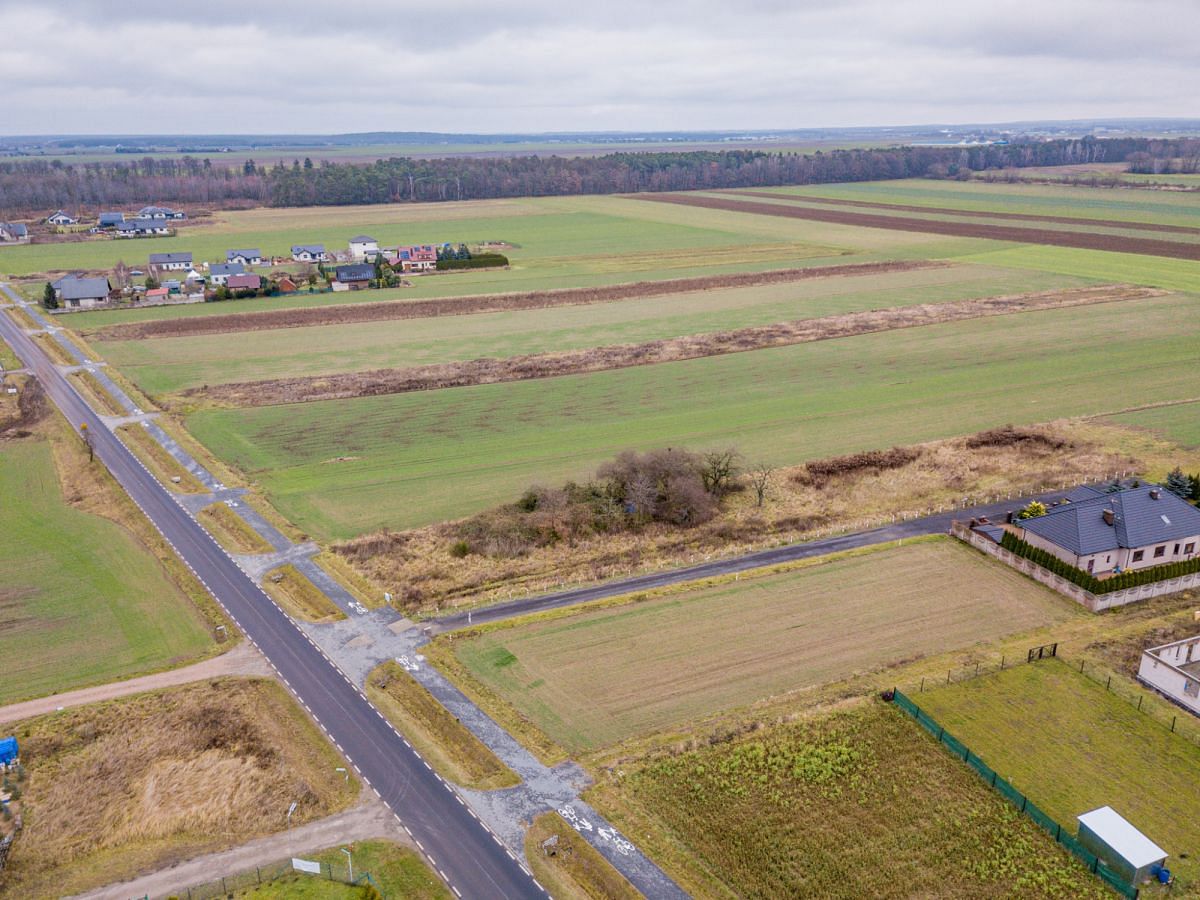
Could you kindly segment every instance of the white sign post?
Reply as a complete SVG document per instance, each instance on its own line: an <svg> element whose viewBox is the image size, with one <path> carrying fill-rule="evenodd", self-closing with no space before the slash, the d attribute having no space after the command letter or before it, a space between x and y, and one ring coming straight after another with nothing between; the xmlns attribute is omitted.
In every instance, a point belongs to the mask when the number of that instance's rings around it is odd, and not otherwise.
<svg viewBox="0 0 1200 900"><path fill-rule="evenodd" d="M320 875L322 872L320 862L306 860L298 858L292 858L292 866L294 870L307 873Z"/></svg>

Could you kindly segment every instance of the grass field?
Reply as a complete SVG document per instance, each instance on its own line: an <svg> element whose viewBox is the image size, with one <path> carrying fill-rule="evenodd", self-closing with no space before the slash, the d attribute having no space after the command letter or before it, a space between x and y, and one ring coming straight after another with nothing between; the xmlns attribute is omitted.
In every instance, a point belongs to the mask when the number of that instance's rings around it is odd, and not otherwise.
<svg viewBox="0 0 1200 900"><path fill-rule="evenodd" d="M916 701L936 720L1058 822L1075 833L1077 815L1101 806L1110 805L1171 854L1169 865L1185 889L1194 890L1200 879L1200 861L1193 858L1200 839L1200 825L1193 816L1181 814L1180 799L1193 796L1200 773L1200 748L1181 737L1058 659L1017 667L918 695Z"/></svg>
<svg viewBox="0 0 1200 900"><path fill-rule="evenodd" d="M1068 619L1077 612L1055 595L953 543L943 540L861 554L791 571L673 593L657 599L490 631L478 637L453 641L454 652L468 671L570 751L584 752L786 692L843 678L854 673Z"/></svg>
<svg viewBox="0 0 1200 900"><path fill-rule="evenodd" d="M765 728L732 740L697 741L700 747L661 758L622 762L623 779L601 784L588 798L625 833L632 834L695 897L947 898L1053 897L1102 899L1111 895L1047 836L900 713L876 702L847 711Z"/></svg>
<svg viewBox="0 0 1200 900"><path fill-rule="evenodd" d="M1190 296L1172 296L1136 302L1015 315L578 376L363 399L196 413L188 421L196 436L222 458L255 478L284 515L317 537L345 537L386 526L404 527L460 516L515 498L527 485L588 476L600 462L627 448L686 446L693 449L736 444L747 457L782 465L867 448L919 442L1000 425L1116 411L1144 397L1160 399L1200 397L1200 371L1192 364L1200 326ZM1109 391L1116 381L1123 385L1119 397Z"/></svg>
<svg viewBox="0 0 1200 900"><path fill-rule="evenodd" d="M368 873L383 897L407 900L450 900L451 894L415 851L389 842L376 840L358 842L350 845L356 878ZM283 877L254 888L234 892L230 895L238 900L368 900L367 884L353 886L304 873L292 872ZM323 863L337 877L348 876L347 859L340 846L317 853L305 853L304 858Z"/></svg>
<svg viewBox="0 0 1200 900"><path fill-rule="evenodd" d="M1109 420L1118 423L1148 429L1183 446L1191 448L1200 448L1200 402L1191 402L1151 408L1114 416Z"/></svg>
<svg viewBox="0 0 1200 900"><path fill-rule="evenodd" d="M212 645L202 617L170 580L154 557L120 526L66 504L46 441L0 444L0 562L0 654L7 675L0 683L0 704L132 676L179 663L201 654Z"/></svg>
<svg viewBox="0 0 1200 900"><path fill-rule="evenodd" d="M94 347L151 394L158 395L204 385L438 363L632 343L874 309L1075 287L1085 280L1038 272L970 265L709 291L700 291L593 305L343 325L93 343Z"/></svg>
<svg viewBox="0 0 1200 900"><path fill-rule="evenodd" d="M285 829L289 802L297 802L291 825L305 824L351 805L359 793L358 782L344 780L335 768L344 763L306 715L277 682L257 679L220 679L143 694L32 719L15 726L28 776L24 793L25 827L16 841L0 889L5 896L32 898L61 897L171 865L184 859L237 845Z"/></svg>

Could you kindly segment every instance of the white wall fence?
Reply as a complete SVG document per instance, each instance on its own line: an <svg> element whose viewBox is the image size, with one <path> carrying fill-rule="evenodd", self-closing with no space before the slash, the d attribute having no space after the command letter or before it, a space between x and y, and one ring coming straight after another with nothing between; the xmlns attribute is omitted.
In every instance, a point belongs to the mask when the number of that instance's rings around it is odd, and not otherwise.
<svg viewBox="0 0 1200 900"><path fill-rule="evenodd" d="M1200 672L1192 674L1181 667L1200 662L1200 635L1143 651L1138 674L1139 680L1161 693L1179 705L1200 716Z"/></svg>
<svg viewBox="0 0 1200 900"><path fill-rule="evenodd" d="M1163 580L1107 593L1095 594L1025 558L1008 551L984 535L971 530L966 523L954 522L951 528L952 535L1043 584L1079 603L1092 612L1096 612L1154 597L1175 593L1191 588L1200 588L1200 572Z"/></svg>

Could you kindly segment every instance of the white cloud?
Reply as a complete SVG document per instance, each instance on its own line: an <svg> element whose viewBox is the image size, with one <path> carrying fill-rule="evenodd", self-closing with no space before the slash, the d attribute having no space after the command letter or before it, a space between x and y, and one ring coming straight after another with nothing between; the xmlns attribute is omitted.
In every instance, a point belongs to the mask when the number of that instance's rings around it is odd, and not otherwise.
<svg viewBox="0 0 1200 900"><path fill-rule="evenodd" d="M0 127L6 133L331 132L390 130L504 131L745 128L1123 116L1196 116L1200 4L1187 0L1035 0L933 2L747 0L735 6L704 0L647 4L623 0L577 6L548 0L430 4L379 0L366 12L341 18L331 5L261 0L251 6L229 0L101 3L78 0L0 0L0 33L10 36L0 66L6 90Z"/></svg>

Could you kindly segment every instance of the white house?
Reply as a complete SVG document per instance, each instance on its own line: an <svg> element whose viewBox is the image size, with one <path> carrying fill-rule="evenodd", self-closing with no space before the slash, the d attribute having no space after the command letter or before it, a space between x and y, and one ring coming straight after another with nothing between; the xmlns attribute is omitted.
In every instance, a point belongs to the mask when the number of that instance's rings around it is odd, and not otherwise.
<svg viewBox="0 0 1200 900"><path fill-rule="evenodd" d="M78 219L69 215L62 210L58 210L54 213L46 218L46 223L55 226L69 226L78 224Z"/></svg>
<svg viewBox="0 0 1200 900"><path fill-rule="evenodd" d="M149 265L158 269L168 271L184 271L192 268L194 255L190 252L172 252L170 253L153 253L149 255Z"/></svg>
<svg viewBox="0 0 1200 900"><path fill-rule="evenodd" d="M1147 649L1142 652L1138 675L1140 681L1200 717L1200 635Z"/></svg>
<svg viewBox="0 0 1200 900"><path fill-rule="evenodd" d="M1075 567L1097 575L1140 569L1194 559L1200 546L1200 510L1159 486L1149 485L1108 493L1089 487L1081 488L1070 495L1070 502L1051 508L1046 515L1016 522L1022 529L1021 538L1030 544L1045 550Z"/></svg>
<svg viewBox="0 0 1200 900"><path fill-rule="evenodd" d="M245 266L253 266L262 265L263 259L260 250L256 248L242 249L228 250L226 263L236 263Z"/></svg>
<svg viewBox="0 0 1200 900"><path fill-rule="evenodd" d="M186 214L180 211L170 209L156 206L145 206L137 214L137 218L162 219L186 219Z"/></svg>
<svg viewBox="0 0 1200 900"><path fill-rule="evenodd" d="M297 262L319 262L328 261L329 256L325 249L323 244L315 244L311 245L294 245L291 249L293 260Z"/></svg>
<svg viewBox="0 0 1200 900"><path fill-rule="evenodd" d="M362 260L369 257L372 258L379 253L379 248L377 240L367 235L358 235L350 239L349 243L349 247L352 258L358 260Z"/></svg>
<svg viewBox="0 0 1200 900"><path fill-rule="evenodd" d="M116 237L139 237L169 235L171 230L163 219L137 218L130 220L124 220L116 225Z"/></svg>
<svg viewBox="0 0 1200 900"><path fill-rule="evenodd" d="M228 263L226 264L214 264L209 267L209 276L212 283L216 285L224 285L230 276L245 274L245 267L239 263Z"/></svg>

